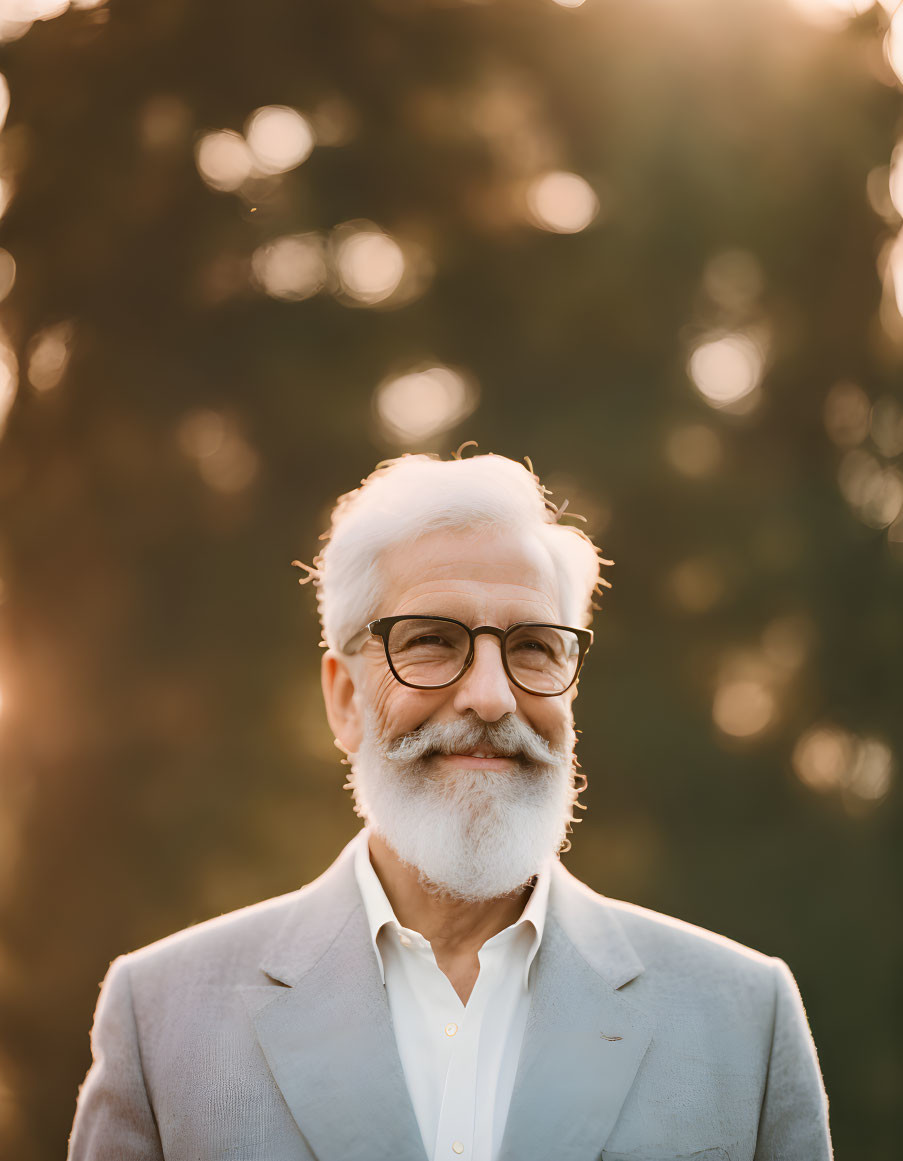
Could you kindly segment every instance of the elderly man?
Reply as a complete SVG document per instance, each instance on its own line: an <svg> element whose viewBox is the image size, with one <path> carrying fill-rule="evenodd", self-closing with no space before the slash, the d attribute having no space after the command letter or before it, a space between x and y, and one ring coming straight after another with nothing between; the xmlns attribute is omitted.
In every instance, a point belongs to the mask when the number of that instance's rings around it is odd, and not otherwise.
<svg viewBox="0 0 903 1161"><path fill-rule="evenodd" d="M573 878L558 861L576 798L572 709L579 672L593 635L587 626L601 560L587 536L558 520L535 476L513 461L491 455L448 461L407 455L379 469L335 506L328 543L314 569L325 641L322 680L328 718L339 745L350 756L355 806L366 825L320 878L299 891L208 922L114 961L104 984L93 1030L94 1063L81 1090L70 1148L71 1161L456 1161L676 1161L824 1161L831 1156L825 1095L800 996L785 963L667 917L599 896Z"/></svg>

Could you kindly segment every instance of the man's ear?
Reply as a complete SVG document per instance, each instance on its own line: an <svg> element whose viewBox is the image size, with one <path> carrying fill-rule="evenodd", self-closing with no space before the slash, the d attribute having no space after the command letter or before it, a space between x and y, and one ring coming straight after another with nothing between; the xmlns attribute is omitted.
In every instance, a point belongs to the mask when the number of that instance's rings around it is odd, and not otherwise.
<svg viewBox="0 0 903 1161"><path fill-rule="evenodd" d="M323 654L321 665L321 681L328 722L338 744L348 755L358 752L363 736L363 716L360 706L360 699L348 659L330 649Z"/></svg>

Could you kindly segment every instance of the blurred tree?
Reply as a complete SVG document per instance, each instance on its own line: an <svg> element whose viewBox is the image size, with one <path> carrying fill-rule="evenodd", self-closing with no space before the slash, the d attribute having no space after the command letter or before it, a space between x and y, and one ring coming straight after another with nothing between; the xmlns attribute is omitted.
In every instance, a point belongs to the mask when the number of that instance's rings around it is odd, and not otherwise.
<svg viewBox="0 0 903 1161"><path fill-rule="evenodd" d="M450 452L464 439L533 464L617 561L577 708L589 809L568 864L596 888L684 917L786 958L799 978L826 1074L838 1156L890 1161L899 1154L900 794L895 780L903 747L903 523L901 349L875 267L896 215L887 188L901 98L881 51L880 7L827 32L772 0L612 3L568 9L543 0L435 4L405 0L82 3L31 28L4 18L2 64L13 97L0 155L7 207L3 243L15 260L2 364L21 380L0 447L0 914L0 1154L27 1161L60 1157L89 1055L87 1033L98 982L112 956L205 917L294 887L321 871L356 827L319 702L314 599L296 588L289 560L312 557L331 502L384 457L406 448Z"/></svg>

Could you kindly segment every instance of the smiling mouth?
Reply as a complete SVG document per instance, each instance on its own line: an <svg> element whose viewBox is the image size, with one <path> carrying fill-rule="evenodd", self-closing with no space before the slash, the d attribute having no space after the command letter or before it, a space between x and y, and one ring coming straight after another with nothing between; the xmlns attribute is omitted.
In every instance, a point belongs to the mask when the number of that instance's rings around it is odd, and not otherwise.
<svg viewBox="0 0 903 1161"><path fill-rule="evenodd" d="M470 750L451 752L437 752L434 757L444 758L451 762L470 767L501 768L510 766L512 762L517 760L517 756L513 754L506 754L487 747L476 747Z"/></svg>

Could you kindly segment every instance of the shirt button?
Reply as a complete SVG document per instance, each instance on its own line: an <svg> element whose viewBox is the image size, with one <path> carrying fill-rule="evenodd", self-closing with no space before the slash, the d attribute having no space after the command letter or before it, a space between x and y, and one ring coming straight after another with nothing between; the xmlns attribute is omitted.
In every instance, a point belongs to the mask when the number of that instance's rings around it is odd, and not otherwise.
<svg viewBox="0 0 903 1161"><path fill-rule="evenodd" d="M455 1154L462 1154L464 1151L464 1147L463 1143L459 1141L452 1142L452 1149Z"/></svg>
<svg viewBox="0 0 903 1161"><path fill-rule="evenodd" d="M458 1029L458 1025L452 1022L445 1025L445 1033L449 1038L455 1035Z"/></svg>
<svg viewBox="0 0 903 1161"><path fill-rule="evenodd" d="M411 946L412 941L408 936L403 933L399 935L399 940L403 947L407 947Z"/></svg>

